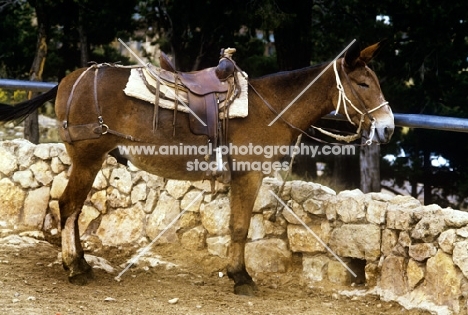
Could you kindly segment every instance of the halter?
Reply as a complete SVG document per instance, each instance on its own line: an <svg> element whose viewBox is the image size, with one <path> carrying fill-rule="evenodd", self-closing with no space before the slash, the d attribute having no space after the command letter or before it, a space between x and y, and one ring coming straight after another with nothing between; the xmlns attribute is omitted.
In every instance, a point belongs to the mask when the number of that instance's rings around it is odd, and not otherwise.
<svg viewBox="0 0 468 315"><path fill-rule="evenodd" d="M361 117L357 131L354 135L344 136L335 134L322 129L322 128L311 126L324 134L332 137L337 140L342 141L350 142L355 140L361 137L362 130L361 130L365 115L368 116L371 122L370 133L368 139L365 143L367 145L372 145L372 140L375 134L375 118L370 114L373 112L388 104L389 102L385 101L373 109L367 110L363 103L353 88L351 84L350 85L351 90L356 98L359 100L362 111L353 104L346 94L343 86L337 69L336 60L333 63L333 67L335 75L336 83L336 87L339 93L337 105L335 111L335 115L339 113L340 107L343 102L343 108L348 121L352 124L356 125L351 119L348 112L348 108L347 104L349 104L355 111L361 115ZM349 84L350 82L349 78L344 70L342 62L341 67L346 78Z"/></svg>

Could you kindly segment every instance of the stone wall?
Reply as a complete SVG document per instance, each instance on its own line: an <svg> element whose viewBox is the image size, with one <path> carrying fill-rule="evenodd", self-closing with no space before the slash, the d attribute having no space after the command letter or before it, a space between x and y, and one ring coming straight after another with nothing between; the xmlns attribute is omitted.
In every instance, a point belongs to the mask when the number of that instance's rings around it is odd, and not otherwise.
<svg viewBox="0 0 468 315"><path fill-rule="evenodd" d="M466 311L466 299L468 292L468 213L450 209L443 209L436 205L422 206L418 200L407 196L392 196L381 193L363 194L360 190L344 191L337 194L329 188L315 183L298 181L287 182L281 196L295 215L285 208L278 217L274 216L278 202L270 192L278 193L281 182L273 178L265 178L254 207L246 248L246 263L248 270L255 278L290 271L295 256L302 259L302 278L307 285L335 284L347 286L351 289L362 288L387 300L395 300L409 307L431 308L441 314ZM226 258L230 243L228 224L230 214L228 189L212 198L209 183L166 180L133 167L124 167L109 157L97 176L79 219L80 230L84 239L91 237L98 238L103 245L115 246L150 241L157 237L159 242L180 242L181 246L193 250L205 250L208 254ZM58 199L66 185L70 161L62 144L46 144L34 145L24 140L0 141L0 230L3 234L25 229L40 230L53 235L59 233L58 220L59 216ZM354 278L327 249L335 252L358 276ZM161 236L161 232L185 209L187 209L176 223ZM314 233L325 243L326 247L315 238ZM191 202L204 191L203 197ZM306 229L297 218L308 224Z"/></svg>

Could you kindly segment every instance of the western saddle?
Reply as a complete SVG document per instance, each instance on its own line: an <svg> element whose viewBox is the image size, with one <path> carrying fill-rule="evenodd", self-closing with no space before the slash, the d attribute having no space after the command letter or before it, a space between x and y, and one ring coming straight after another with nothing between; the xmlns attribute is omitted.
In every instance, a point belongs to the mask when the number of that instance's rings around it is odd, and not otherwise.
<svg viewBox="0 0 468 315"><path fill-rule="evenodd" d="M218 155L216 156L205 156L206 161L210 160L218 162L217 170L210 170L207 175L212 179L218 178L225 183L230 182L230 173L229 169L222 169L222 165L228 165L228 163L223 163L227 157L221 157L217 149L221 145L225 145L227 141L229 106L239 94L240 90L235 73L238 68L232 59L232 55L236 50L233 48L221 49L221 57L217 66L193 72L182 72L176 71L174 66L167 56L161 51L160 64L161 69L152 69L151 73L156 75L160 78L155 78L157 83L157 87L152 89L155 93L155 104L153 124L154 129L158 128L158 116L159 85L161 83L173 88L176 96L174 109L173 126L173 134L175 134L175 128L179 103L177 96L178 91L185 91L188 96L188 105L190 109L189 118L189 126L192 133L199 135L206 135ZM224 119L220 120L220 111L222 111ZM220 110L219 105L224 101L224 105Z"/></svg>

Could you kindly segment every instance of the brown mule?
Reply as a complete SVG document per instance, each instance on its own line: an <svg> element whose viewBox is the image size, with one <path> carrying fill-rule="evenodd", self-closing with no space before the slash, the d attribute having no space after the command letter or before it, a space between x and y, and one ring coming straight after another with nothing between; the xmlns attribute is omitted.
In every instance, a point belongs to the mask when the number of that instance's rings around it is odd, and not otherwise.
<svg viewBox="0 0 468 315"><path fill-rule="evenodd" d="M82 76L79 83L74 85L86 69L78 70L65 77L58 86L34 99L12 106L0 105L0 120L5 121L23 117L49 100L56 96L55 107L65 145L72 162L72 168L67 186L59 201L62 227L62 249L63 265L69 272L70 281L83 284L92 276L92 269L85 260L78 229L78 217L95 177L108 153L119 146L146 145L156 147L174 145L206 146L207 136L195 135L190 132L188 114L180 113L173 133L173 111L161 109L159 113L159 128L153 133L152 127L153 106L139 100L128 97L123 91L131 70L121 67L101 66L96 77L91 70ZM238 147L290 146L302 130L305 130L322 116L336 110L347 116L353 124L361 127L370 142L384 143L389 141L394 129L393 114L382 94L377 77L366 65L381 47L379 43L360 51L354 44L346 53L345 57L337 60L335 65L331 66L278 118L278 114L326 68L327 64L291 71L277 73L250 81L248 117L231 119L229 123L228 144ZM245 166L255 162L263 166L278 160L282 157L279 153L269 159L263 155L236 151L229 156L231 167L231 213L230 226L232 242L229 251L228 275L234 282L235 294L252 294L255 284L245 268L244 251L252 210L264 173L261 169L249 170ZM127 158L137 167L166 178L195 181L204 179L206 172L194 168L194 161L204 161L205 155L157 155L127 154ZM84 140L67 142L66 128L92 125L91 137ZM236 168L239 162L243 162L243 169Z"/></svg>

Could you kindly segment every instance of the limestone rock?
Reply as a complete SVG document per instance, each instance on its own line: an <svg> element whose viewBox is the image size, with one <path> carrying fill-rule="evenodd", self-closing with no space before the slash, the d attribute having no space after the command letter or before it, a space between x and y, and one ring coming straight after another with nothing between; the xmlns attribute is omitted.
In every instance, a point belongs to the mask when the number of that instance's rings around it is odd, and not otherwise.
<svg viewBox="0 0 468 315"><path fill-rule="evenodd" d="M288 248L287 244L284 240L274 238L270 239L265 239L247 243L245 247L245 260L246 268L249 273L256 274L261 273L286 272L291 264L291 259L292 255Z"/></svg>
<svg viewBox="0 0 468 315"><path fill-rule="evenodd" d="M409 259L409 260L406 271L408 284L410 290L412 290L420 283L423 278L424 280L424 269L423 264L419 263L412 259Z"/></svg>
<svg viewBox="0 0 468 315"><path fill-rule="evenodd" d="M25 192L20 188L14 184L11 180L7 178L0 179L0 209L2 213L1 216L1 221L5 221L9 225L15 225L19 223L19 219L20 211L23 206L25 196Z"/></svg>
<svg viewBox="0 0 468 315"><path fill-rule="evenodd" d="M281 187L281 182L274 178L265 178L262 185L259 190L257 197L254 204L253 211L255 213L259 213L265 210L276 208L279 202L277 200L271 193L270 190L277 195L280 185Z"/></svg>
<svg viewBox="0 0 468 315"><path fill-rule="evenodd" d="M180 214L179 201L172 197L167 192L163 192L160 197L157 205L155 209L149 216L147 220L146 227L146 233L149 238L153 240L164 230L167 229L160 237L158 241L160 243L170 243L177 242L178 238L176 233L179 228L179 222L175 222L172 226L168 228L169 224Z"/></svg>
<svg viewBox="0 0 468 315"><path fill-rule="evenodd" d="M286 235L286 229L287 223L285 219L280 216L276 217L274 222L270 221L270 217L274 215L273 211L268 211L263 213L264 217L264 221L263 222L265 234L269 236L274 236L279 237L283 235Z"/></svg>
<svg viewBox="0 0 468 315"><path fill-rule="evenodd" d="M365 276L365 280L366 286L370 288L375 287L378 283L379 278L380 280L380 270L378 262L367 262L365 268L364 267Z"/></svg>
<svg viewBox="0 0 468 315"><path fill-rule="evenodd" d="M10 176L17 168L17 159L14 154L10 152L7 150L2 146L1 148L0 146L0 173L1 173L6 176Z"/></svg>
<svg viewBox="0 0 468 315"><path fill-rule="evenodd" d="M411 238L408 232L406 231L400 231L398 238L398 244L405 248L409 248L409 247L411 244Z"/></svg>
<svg viewBox="0 0 468 315"><path fill-rule="evenodd" d="M142 201L146 199L147 195L146 189L146 185L145 183L141 183L134 186L131 192L131 200L132 204L134 204L140 201Z"/></svg>
<svg viewBox="0 0 468 315"><path fill-rule="evenodd" d="M334 205L336 214L338 219L345 223L357 223L361 222L365 219L366 215L365 209L366 205L365 196L360 190L356 189L357 190L351 190L340 192L333 200L329 206Z"/></svg>
<svg viewBox="0 0 468 315"><path fill-rule="evenodd" d="M311 222L312 220L304 210L301 204L298 203L294 200L289 200L287 203L287 208L285 207L282 212L283 217L290 223L293 224L300 224L304 223L307 224Z"/></svg>
<svg viewBox="0 0 468 315"><path fill-rule="evenodd" d="M340 227L334 229L331 234L330 241L330 247L339 257L348 257L369 260L376 260L380 255L381 232L379 226L372 224L345 224Z"/></svg>
<svg viewBox="0 0 468 315"><path fill-rule="evenodd" d="M59 152L58 157L60 160L64 165L71 165L71 159L65 149L64 144L60 144L60 143L56 145L62 145L63 147L63 149Z"/></svg>
<svg viewBox="0 0 468 315"><path fill-rule="evenodd" d="M100 190L91 195L90 201L97 210L104 214L107 212L107 192L104 190Z"/></svg>
<svg viewBox="0 0 468 315"><path fill-rule="evenodd" d="M248 235L247 237L253 241L261 239L265 237L265 229L263 215L261 214L256 214L251 217L250 227L249 228Z"/></svg>
<svg viewBox="0 0 468 315"><path fill-rule="evenodd" d="M123 193L118 189L114 187L110 186L109 186L106 191L107 195L107 204L109 207L116 208L124 208L129 207L131 203L130 196L127 195Z"/></svg>
<svg viewBox="0 0 468 315"><path fill-rule="evenodd" d="M367 220L369 223L380 224L384 224L385 222L386 215L387 203L382 201L376 200L370 200L367 208L367 212L366 216Z"/></svg>
<svg viewBox="0 0 468 315"><path fill-rule="evenodd" d="M18 139L13 141L20 141L17 149L15 153L15 155L17 159L18 165L20 170L24 170L29 168L35 159L33 153L34 153L35 145L28 141L23 139Z"/></svg>
<svg viewBox="0 0 468 315"><path fill-rule="evenodd" d="M448 229L440 234L437 240L438 243L441 250L448 254L452 254L454 246L455 241L456 243L457 237L456 230L454 229Z"/></svg>
<svg viewBox="0 0 468 315"><path fill-rule="evenodd" d="M313 194L314 187L314 183L307 183L302 181L296 180L292 181L291 182L291 198L300 203L304 202L307 199Z"/></svg>
<svg viewBox="0 0 468 315"><path fill-rule="evenodd" d="M54 177L50 193L52 199L58 199L63 193L68 183L68 178L66 173L65 171Z"/></svg>
<svg viewBox="0 0 468 315"><path fill-rule="evenodd" d="M183 234L181 238L181 243L184 248L191 250L200 250L204 248L205 247L205 243L206 231L203 227L204 226L198 226L189 230L184 233Z"/></svg>
<svg viewBox="0 0 468 315"><path fill-rule="evenodd" d="M201 223L200 220L199 214L195 212L187 211L186 210L181 216L179 220L179 225L181 229L185 229L192 228Z"/></svg>
<svg viewBox="0 0 468 315"><path fill-rule="evenodd" d="M80 236L84 235L88 227L92 221L99 217L100 213L97 209L93 207L88 205L84 205L80 214L78 221Z"/></svg>
<svg viewBox="0 0 468 315"><path fill-rule="evenodd" d="M328 265L331 259L324 255L315 255L317 256L304 255L302 260L302 264L303 268L302 274L305 279L314 282L319 282L325 279Z"/></svg>
<svg viewBox="0 0 468 315"><path fill-rule="evenodd" d="M108 184L107 179L104 175L103 170L100 170L97 174L94 180L92 187L97 190L102 190L107 188Z"/></svg>
<svg viewBox="0 0 468 315"><path fill-rule="evenodd" d="M386 223L387 228L395 229L400 230L409 230L412 224L412 219L410 211L403 207L393 207L391 203L387 207L386 219L387 225Z"/></svg>
<svg viewBox="0 0 468 315"><path fill-rule="evenodd" d="M413 209L421 207L421 205L420 201L415 198L411 196L403 195L397 195L389 201L389 207L391 210L395 210L397 208Z"/></svg>
<svg viewBox="0 0 468 315"><path fill-rule="evenodd" d="M200 206L203 200L203 191L197 189L193 189L189 191L183 196L183 197L181 201L181 209L193 212L197 212L200 210Z"/></svg>
<svg viewBox="0 0 468 315"><path fill-rule="evenodd" d="M154 189L151 189L148 194L146 200L145 204L143 209L145 213L152 213L156 206L158 202L159 198L159 192Z"/></svg>
<svg viewBox="0 0 468 315"><path fill-rule="evenodd" d="M38 183L34 180L32 172L29 170L25 170L23 171L17 171L13 174L12 178L14 182L18 183L22 188L34 188L38 187Z"/></svg>
<svg viewBox="0 0 468 315"><path fill-rule="evenodd" d="M50 188L44 186L37 189L30 191L26 197L24 205L22 223L26 226L37 228L38 230L42 230L44 220L48 206L49 202L50 194Z"/></svg>
<svg viewBox="0 0 468 315"><path fill-rule="evenodd" d="M381 251L384 256L389 256L392 252L394 247L397 245L398 241L397 231L390 229L384 229L385 230L382 230L381 238L382 236L381 245Z"/></svg>
<svg viewBox="0 0 468 315"><path fill-rule="evenodd" d="M296 252L305 252L314 254L321 253L325 253L327 250L317 239L311 232L301 225L297 225L289 224L287 228L287 233L291 251ZM330 227L328 221L324 220L321 222L315 222L312 224L307 225L312 231L320 240L326 244L328 244L330 236Z"/></svg>
<svg viewBox="0 0 468 315"><path fill-rule="evenodd" d="M421 240L425 242L434 242L442 231L446 229L445 221L443 217L440 212L436 213L427 213L415 226L411 233L411 237L415 239Z"/></svg>
<svg viewBox="0 0 468 315"><path fill-rule="evenodd" d="M460 228L467 225L468 223L468 212L450 209L443 209L445 224L449 227Z"/></svg>
<svg viewBox="0 0 468 315"><path fill-rule="evenodd" d="M211 185L209 180L200 180L202 181L197 181L191 182L192 186L201 191L210 192L211 190Z"/></svg>
<svg viewBox="0 0 468 315"><path fill-rule="evenodd" d="M59 158L60 157L53 157L51 161L50 167L53 173L57 174L63 171L68 167L64 165Z"/></svg>
<svg viewBox="0 0 468 315"><path fill-rule="evenodd" d="M408 292L408 287L405 275L406 268L405 263L405 257L387 256L382 265L381 274L381 278L380 285L383 290L388 290L393 293L397 295L402 295Z"/></svg>
<svg viewBox="0 0 468 315"><path fill-rule="evenodd" d="M318 216L325 216L326 212L326 208L325 205L332 199L336 196L336 192L330 188L322 185L317 184L317 186L314 186L315 188L311 197L303 202L303 207L305 211Z"/></svg>
<svg viewBox="0 0 468 315"><path fill-rule="evenodd" d="M222 236L218 236L210 237L206 239L207 249L210 254L213 255L223 258L226 258L228 255L229 247L231 243L231 239L230 235L226 235Z"/></svg>
<svg viewBox="0 0 468 315"><path fill-rule="evenodd" d="M463 277L462 273L457 269L453 262L451 257L440 250L439 250L434 257L429 258L426 264L426 275L425 277L426 281L425 292L430 299L439 305L445 305L450 307L456 313L458 313L460 307L459 302L459 297L461 294L461 285Z"/></svg>
<svg viewBox="0 0 468 315"><path fill-rule="evenodd" d="M30 170L31 170L36 181L45 186L49 185L52 181L53 181L54 177L51 171L49 164L44 161L38 161L30 166ZM57 174L64 170L66 168L62 168L60 172L56 172L56 175Z"/></svg>
<svg viewBox="0 0 468 315"><path fill-rule="evenodd" d="M460 269L463 272L464 276L468 278L468 241L462 241L454 243L453 252L453 261Z"/></svg>
<svg viewBox="0 0 468 315"><path fill-rule="evenodd" d="M436 254L437 250L437 248L431 243L417 243L419 244L410 245L409 248L409 256L413 258L415 260L420 262L425 260L430 257L432 257Z"/></svg>
<svg viewBox="0 0 468 315"><path fill-rule="evenodd" d="M182 198L189 189L191 187L191 183L188 181L168 180L166 184L165 188L170 195L176 199L178 199Z"/></svg>
<svg viewBox="0 0 468 315"><path fill-rule="evenodd" d="M200 209L201 219L203 225L210 235L224 235L229 234L229 225L230 217L231 209L230 211L229 197L223 196L212 201L207 204L203 204Z"/></svg>
<svg viewBox="0 0 468 315"><path fill-rule="evenodd" d="M128 194L131 192L132 188L132 183L130 171L129 173L126 168L121 167L119 168L115 168L112 172L109 180L109 184L114 187L118 189L120 193Z"/></svg>
<svg viewBox="0 0 468 315"><path fill-rule="evenodd" d="M101 240L104 245L114 245L127 244L135 242L141 238L143 229L144 216L141 208L141 204L137 203L131 207L123 209L117 209L102 216L102 219L98 229L97 228L96 234Z"/></svg>
<svg viewBox="0 0 468 315"><path fill-rule="evenodd" d="M35 146L34 152L34 156L35 156L43 160L47 160L51 158L50 153L50 148L54 145L50 143L40 143Z"/></svg>
<svg viewBox="0 0 468 315"><path fill-rule="evenodd" d="M331 260L329 262L328 260L327 271L327 276L329 281L333 283L336 283L340 285L347 285L351 284L353 276L351 274L339 261Z"/></svg>

